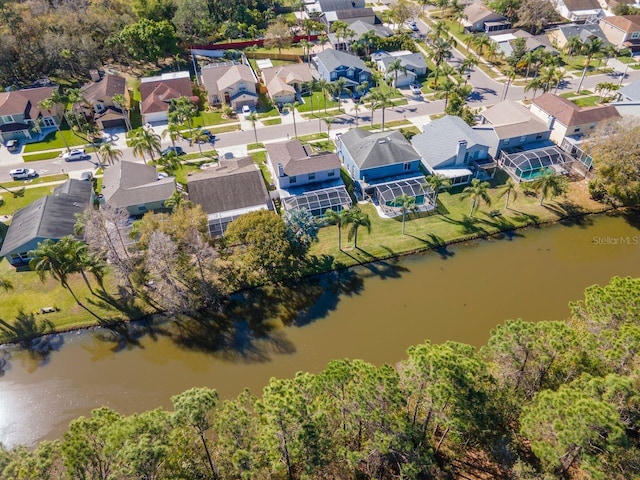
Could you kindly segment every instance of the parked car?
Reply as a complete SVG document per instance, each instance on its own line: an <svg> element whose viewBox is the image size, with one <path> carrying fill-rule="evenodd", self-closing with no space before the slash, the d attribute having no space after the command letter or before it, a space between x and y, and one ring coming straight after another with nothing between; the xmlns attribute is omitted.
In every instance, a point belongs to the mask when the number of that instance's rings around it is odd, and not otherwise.
<svg viewBox="0 0 640 480"><path fill-rule="evenodd" d="M170 152L174 152L178 156L187 154L186 153L181 146L170 146L161 151L161 155L166 155L170 153Z"/></svg>
<svg viewBox="0 0 640 480"><path fill-rule="evenodd" d="M242 113L245 119L246 118L251 114L251 109L248 105L244 105L242 108Z"/></svg>
<svg viewBox="0 0 640 480"><path fill-rule="evenodd" d="M157 180L161 180L169 177L168 173L162 171L157 173Z"/></svg>
<svg viewBox="0 0 640 480"><path fill-rule="evenodd" d="M202 132L201 133L209 138L209 142L212 143L214 143L216 139L216 135L212 134L209 130L202 130Z"/></svg>
<svg viewBox="0 0 640 480"><path fill-rule="evenodd" d="M73 149L68 152L63 154L62 157L65 161L65 162L81 160L86 157L86 152L84 148L80 148L82 149Z"/></svg>
<svg viewBox="0 0 640 480"><path fill-rule="evenodd" d="M79 180L84 181L91 181L93 180L93 176L91 172L87 171L80 174Z"/></svg>
<svg viewBox="0 0 640 480"><path fill-rule="evenodd" d="M12 169L9 173L13 180L21 180L26 179L33 178L37 176L37 172L33 169L23 168L19 168L17 169Z"/></svg>
<svg viewBox="0 0 640 480"><path fill-rule="evenodd" d="M421 85L419 84L411 84L410 86L411 92L415 95L420 95L422 94Z"/></svg>
<svg viewBox="0 0 640 480"><path fill-rule="evenodd" d="M20 145L18 140L12 139L13 140L9 140L6 144L7 150L10 152L15 152L19 150Z"/></svg>
<svg viewBox="0 0 640 480"><path fill-rule="evenodd" d="M410 29L415 32L419 31L419 29L416 22L414 21L409 21L407 24Z"/></svg>

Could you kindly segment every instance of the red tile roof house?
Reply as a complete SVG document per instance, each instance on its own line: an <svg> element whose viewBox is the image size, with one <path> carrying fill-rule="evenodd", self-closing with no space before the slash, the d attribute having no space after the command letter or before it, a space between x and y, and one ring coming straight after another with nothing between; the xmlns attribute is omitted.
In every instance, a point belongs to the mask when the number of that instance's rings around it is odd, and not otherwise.
<svg viewBox="0 0 640 480"><path fill-rule="evenodd" d="M143 123L147 123L166 122L170 103L171 100L184 96L189 97L193 96L192 84L190 78L189 72L174 72L162 74L161 76L141 78L140 91L141 96L140 109Z"/></svg>
<svg viewBox="0 0 640 480"><path fill-rule="evenodd" d="M556 95L545 93L532 101L530 109L532 113L548 124L551 131L550 139L560 145L565 137L581 136L591 131L600 123L604 121L621 118L619 113L614 106L606 105L587 107L580 107L571 101Z"/></svg>
<svg viewBox="0 0 640 480"><path fill-rule="evenodd" d="M13 139L29 143L40 141L60 125L63 111L61 105L53 105L51 111L41 109L38 105L41 101L51 97L52 93L57 90L58 86L52 86L5 92L0 92L0 140L4 143Z"/></svg>

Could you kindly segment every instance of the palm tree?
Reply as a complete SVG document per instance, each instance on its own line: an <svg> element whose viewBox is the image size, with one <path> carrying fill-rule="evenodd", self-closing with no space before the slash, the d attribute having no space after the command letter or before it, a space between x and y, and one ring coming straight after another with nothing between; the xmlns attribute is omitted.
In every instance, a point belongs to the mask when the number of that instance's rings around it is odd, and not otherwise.
<svg viewBox="0 0 640 480"><path fill-rule="evenodd" d="M122 151L116 148L110 143L103 143L98 150L103 160L105 160L108 165L112 165L121 158L123 154Z"/></svg>
<svg viewBox="0 0 640 480"><path fill-rule="evenodd" d="M504 94L501 100L505 100L507 97L508 91L511 84L515 78L516 76L516 70L512 67L507 67L504 71L504 73L507 79L505 86Z"/></svg>
<svg viewBox="0 0 640 480"><path fill-rule="evenodd" d="M565 44L563 50L564 48L565 53L571 56L575 56L575 55L579 54L582 49L583 43L581 39L578 35L574 35L569 38Z"/></svg>
<svg viewBox="0 0 640 480"><path fill-rule="evenodd" d="M532 99L535 98L536 93L539 89L540 90L544 89L545 85L544 81L539 77L538 77L531 79L525 86L524 91L527 92L530 90L533 90L533 94Z"/></svg>
<svg viewBox="0 0 640 480"><path fill-rule="evenodd" d="M481 55L484 53L485 49L489 47L492 42L490 38L485 34L483 33L478 35L474 36L472 43L478 54Z"/></svg>
<svg viewBox="0 0 640 480"><path fill-rule="evenodd" d="M247 120L252 123L251 124L254 131L254 136L256 145L258 142L257 131L256 124L258 120L258 116L257 112L252 112L248 117L247 115Z"/></svg>
<svg viewBox="0 0 640 480"><path fill-rule="evenodd" d="M133 149L133 154L142 158L146 164L145 154L149 154L151 162L155 161L154 153L160 153L160 136L154 133L152 130L144 128L137 128L131 142Z"/></svg>
<svg viewBox="0 0 640 480"><path fill-rule="evenodd" d="M384 133L385 123L385 109L388 107L393 105L392 100L392 95L390 91L385 91L378 89L372 94L372 102L376 104L377 107L381 109L382 115L382 122L381 124L382 130ZM373 119L373 112L372 117Z"/></svg>
<svg viewBox="0 0 640 480"><path fill-rule="evenodd" d="M329 83L329 88L332 93L337 97L338 105L338 111L342 113L341 106L341 97L342 93L347 91L346 85L348 84L347 79L343 77L339 77L338 79L334 81Z"/></svg>
<svg viewBox="0 0 640 480"><path fill-rule="evenodd" d="M568 187L567 179L563 176L559 175L551 168L544 168L541 175L534 180L531 185L534 190L541 193L540 202L539 204L542 205L545 198L551 193L551 197L565 193L567 191Z"/></svg>
<svg viewBox="0 0 640 480"><path fill-rule="evenodd" d="M322 92L324 105L324 112L326 115L327 111L327 107L326 104L327 96L330 91L330 82L323 78L322 78L318 80L317 85L318 89Z"/></svg>
<svg viewBox="0 0 640 480"><path fill-rule="evenodd" d="M398 80L398 73L400 72L406 74L408 70L407 67L403 64L401 59L398 58L393 61L387 66L386 71L387 75L394 74L394 78L393 87L396 88Z"/></svg>
<svg viewBox="0 0 640 480"><path fill-rule="evenodd" d="M156 160L155 159L154 164L163 167L166 172L170 175L173 176L176 170L178 170L182 165L178 155L175 151L172 150L161 156Z"/></svg>
<svg viewBox="0 0 640 480"><path fill-rule="evenodd" d="M325 117L323 119L327 126L327 133L330 138L330 130L331 126L335 121L336 120L332 117Z"/></svg>
<svg viewBox="0 0 640 480"><path fill-rule="evenodd" d="M445 100L445 112L447 107L449 99L450 94L454 92L457 88L457 84L447 77L440 85L438 89L441 95L443 95Z"/></svg>
<svg viewBox="0 0 640 480"><path fill-rule="evenodd" d="M607 96L607 94L613 91L618 90L619 86L611 82L599 82L595 87L595 91L600 93L599 102L602 102Z"/></svg>
<svg viewBox="0 0 640 480"><path fill-rule="evenodd" d="M342 250L341 241L341 233L343 225L345 218L345 213L348 210L342 210L341 212L337 212L332 209L327 209L324 215L324 220L329 224L333 224L337 226L338 232L338 242L339 250Z"/></svg>
<svg viewBox="0 0 640 480"><path fill-rule="evenodd" d="M297 130L295 114L296 109L299 105L299 102L295 101L294 102L285 104L284 106L287 110L291 112L293 121L294 129L294 137L297 138Z"/></svg>
<svg viewBox="0 0 640 480"><path fill-rule="evenodd" d="M165 208L171 209L174 213L180 205L184 205L189 203L186 198L184 193L177 190L164 202Z"/></svg>
<svg viewBox="0 0 640 480"><path fill-rule="evenodd" d="M403 194L393 199L393 205L400 209L402 213L402 235L406 234L405 233L405 227L406 213L414 211L417 209L416 201L415 197Z"/></svg>
<svg viewBox="0 0 640 480"><path fill-rule="evenodd" d="M430 37L434 42L447 34L448 30L446 23L441 20L434 23L429 34Z"/></svg>
<svg viewBox="0 0 640 480"><path fill-rule="evenodd" d="M162 131L162 138L169 137L170 141L175 150L175 143L181 136L180 125L172 121L168 123L168 127Z"/></svg>
<svg viewBox="0 0 640 480"><path fill-rule="evenodd" d="M190 97L182 96L182 97L171 99L169 110L169 115L176 123L187 124L191 136L193 128L193 120L197 114L197 107L191 99Z"/></svg>
<svg viewBox="0 0 640 480"><path fill-rule="evenodd" d="M209 141L210 136L204 133L202 128L197 128L193 133L191 138L193 142L197 144L201 157L203 155L202 148L202 143Z"/></svg>
<svg viewBox="0 0 640 480"><path fill-rule="evenodd" d="M452 49L453 49L455 45L455 41L452 39L447 40L443 38L439 38L434 41L432 45L433 55L432 59L436 66L436 75L434 83L434 89L438 88L437 87L438 81L438 77L437 72L439 71L441 64L445 61L453 57Z"/></svg>
<svg viewBox="0 0 640 480"><path fill-rule="evenodd" d="M484 201L489 207L491 204L491 199L488 194L488 189L490 188L490 184L487 181L483 182L478 179L474 178L471 182L471 184L464 189L461 196L462 199L470 198L472 199L472 203L469 217L473 218L473 213L480 201Z"/></svg>
<svg viewBox="0 0 640 480"><path fill-rule="evenodd" d="M603 42L601 38L594 37L583 43L580 52L586 57L584 69L578 86L576 92L579 93L581 89L582 85L591 61L595 55L601 52L603 46Z"/></svg>
<svg viewBox="0 0 640 480"><path fill-rule="evenodd" d="M498 198L506 197L505 205L505 209L508 209L508 206L510 198L512 195L514 202L517 198L517 186L515 182L510 178L508 178L505 184L502 188Z"/></svg>
<svg viewBox="0 0 640 480"><path fill-rule="evenodd" d="M423 185L423 189L432 189L435 195L434 200L436 211L438 206L437 200L439 192L448 190L452 185L452 181L448 178L443 175L439 174L432 175L425 176L425 182Z"/></svg>
<svg viewBox="0 0 640 480"><path fill-rule="evenodd" d="M303 49L303 56L305 57L305 61L309 63L309 54L310 50L313 45L314 44L304 39L300 40L299 44Z"/></svg>
<svg viewBox="0 0 640 480"><path fill-rule="evenodd" d="M355 113L355 127L358 127L358 119L359 121L358 113L359 111L362 107L362 101L360 98L358 101L354 103L354 105L353 109Z"/></svg>
<svg viewBox="0 0 640 480"><path fill-rule="evenodd" d="M345 225L349 225L348 236L348 240L354 239L354 248L358 248L357 244L358 232L359 228L362 227L366 228L369 234L371 231L371 222L368 214L363 213L359 208L355 207L343 212L344 217L343 221Z"/></svg>
<svg viewBox="0 0 640 480"><path fill-rule="evenodd" d="M69 284L68 280L69 274L77 272L77 266L72 259L71 243L48 239L40 243L37 248L29 253L31 259L29 263L30 268L38 274L40 280L44 282L48 274L68 290L76 302L80 306L100 321L103 320L85 306L79 299Z"/></svg>
<svg viewBox="0 0 640 480"><path fill-rule="evenodd" d="M64 106L66 104L66 100L61 96L57 90L54 90L49 98L44 99L39 102L38 105L39 108L48 112L49 116L51 116L55 106L60 105ZM60 127L57 121L54 122L56 129L63 141L67 150L70 151L70 148L66 138L61 132Z"/></svg>

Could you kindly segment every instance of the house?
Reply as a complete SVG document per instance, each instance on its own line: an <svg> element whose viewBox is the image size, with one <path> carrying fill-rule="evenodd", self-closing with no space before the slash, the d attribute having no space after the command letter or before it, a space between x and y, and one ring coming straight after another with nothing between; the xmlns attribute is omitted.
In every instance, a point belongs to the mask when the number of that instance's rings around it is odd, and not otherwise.
<svg viewBox="0 0 640 480"><path fill-rule="evenodd" d="M297 97L303 89L305 85L313 80L313 76L310 67L306 64L291 64L261 69L261 73L263 81L269 95L273 102L280 104L290 103L295 101Z"/></svg>
<svg viewBox="0 0 640 480"><path fill-rule="evenodd" d="M634 55L640 53L640 14L635 15L617 16L613 16L602 18L599 25L607 39L618 48L628 48Z"/></svg>
<svg viewBox="0 0 640 480"><path fill-rule="evenodd" d="M143 124L167 121L168 112L171 100L183 97L193 97L192 86L188 70L183 72L177 72L165 73L159 76L143 78L139 87L141 96L140 109Z"/></svg>
<svg viewBox="0 0 640 480"><path fill-rule="evenodd" d="M63 107L59 105L53 105L50 112L39 107L40 102L51 97L54 91L58 90L57 86L44 87L33 88L4 92L0 92L0 141L5 143L14 139L28 143L39 141L51 132L56 130L62 120Z"/></svg>
<svg viewBox="0 0 640 480"><path fill-rule="evenodd" d="M607 105L603 105L588 107L580 107L569 100L550 93L546 93L532 100L531 112L548 125L551 130L550 138L560 145L565 136L581 136L595 128L600 123L608 120L621 118L615 107Z"/></svg>
<svg viewBox="0 0 640 480"><path fill-rule="evenodd" d="M593 22L604 15L604 12L598 0L552 0L552 4L559 15L573 22Z"/></svg>
<svg viewBox="0 0 640 480"><path fill-rule="evenodd" d="M427 72L427 64L424 56L421 52L414 53L405 50L403 51L393 52L379 51L374 53L371 57L376 63L379 70L384 73L386 79L392 79L395 87L406 86L416 82L418 78L426 76ZM400 65L405 69L397 71L387 72L388 66L397 60L400 60Z"/></svg>
<svg viewBox="0 0 640 480"><path fill-rule="evenodd" d="M489 154L496 159L503 149L519 148L533 144L539 145L545 142L551 143L549 139L551 132L546 123L542 121L529 110L520 103L510 100L505 100L488 108L481 114L482 118L481 124L471 128L476 132L480 133L489 145Z"/></svg>
<svg viewBox="0 0 640 480"><path fill-rule="evenodd" d="M211 105L228 105L237 111L241 110L243 106L255 107L258 100L257 85L258 81L251 67L245 64L232 62L224 63L212 63L201 68L201 81L207 92L208 100Z"/></svg>
<svg viewBox="0 0 640 480"><path fill-rule="evenodd" d="M345 51L349 50L351 43L359 41L363 36L369 32L379 38L387 38L393 36L393 31L383 25L375 25L358 20L348 25L352 33L349 37L343 37L335 33L329 33L328 38L334 50Z"/></svg>
<svg viewBox="0 0 640 480"><path fill-rule="evenodd" d="M253 161L252 157L247 156L242 158L224 159L216 167L191 175L188 179L189 200L201 206L208 217L209 234L213 237L218 237L223 235L229 223L244 214L260 210L273 210L273 205L266 188L260 169Z"/></svg>
<svg viewBox="0 0 640 480"><path fill-rule="evenodd" d="M370 6L365 8L352 8L341 10L323 12L320 16L320 20L329 27L336 21L341 21L348 24L351 24L357 21L373 25L382 23L377 18L374 11Z"/></svg>
<svg viewBox="0 0 640 480"><path fill-rule="evenodd" d="M563 49L571 37L578 37L583 42L596 38L600 39L603 43L603 45L607 45L610 43L607 39L602 30L598 24L570 24L558 26L557 28L550 29L545 32L552 44L559 49Z"/></svg>
<svg viewBox="0 0 640 480"><path fill-rule="evenodd" d="M372 77L372 72L364 63L361 59L354 55L344 52L331 49L327 49L317 54L314 58L314 62L321 77L326 80L332 82L340 78L345 78L347 81L346 87L350 89L355 96L359 96L367 92L360 92L355 88L367 81L370 86Z"/></svg>
<svg viewBox="0 0 640 480"><path fill-rule="evenodd" d="M617 92L619 97L620 101L631 102L640 102L640 80L636 80L622 88Z"/></svg>
<svg viewBox="0 0 640 480"><path fill-rule="evenodd" d="M284 209L288 211L304 209L315 216L321 216L329 209L340 211L351 206L352 202L340 175L341 163L339 157L334 153L325 152L315 153L309 145L303 145L299 140L295 139L290 141L267 144L267 164L278 190Z"/></svg>
<svg viewBox="0 0 640 480"><path fill-rule="evenodd" d="M131 216L138 216L150 211L161 210L165 208L165 203L176 191L175 177L158 178L157 170L155 166L148 165L126 161L119 161L114 165L107 168L103 174L102 195L105 203L118 209L126 209Z"/></svg>
<svg viewBox="0 0 640 480"><path fill-rule="evenodd" d="M356 128L341 135L338 141L338 152L346 169L359 188L362 195L375 201L384 215L391 216L401 215L401 210L396 200L399 196L406 195L413 197L416 207L421 211L429 211L434 209L436 204L436 193L425 185L424 176L422 172L420 155L399 131L391 131L376 133Z"/></svg>
<svg viewBox="0 0 640 480"><path fill-rule="evenodd" d="M494 12L480 2L476 1L464 8L462 24L468 32L482 32L487 33L494 32L511 28L511 24L507 17Z"/></svg>
<svg viewBox="0 0 640 480"><path fill-rule="evenodd" d="M110 128L129 127L129 120L127 112L122 105L116 105L113 100L114 95L122 95L128 102L128 92L126 86L126 79L116 75L106 74L101 77L97 71L92 71L93 82L82 87L80 92L85 102L91 106L91 111L86 113L101 130Z"/></svg>
<svg viewBox="0 0 640 480"><path fill-rule="evenodd" d="M365 0L318 0L308 3L305 2L305 8L310 17L313 18L318 16L323 13L341 10L358 9L365 8Z"/></svg>
<svg viewBox="0 0 640 480"><path fill-rule="evenodd" d="M423 166L433 175L441 175L450 179L453 185L460 185L468 183L474 174L473 170L478 162L487 159L489 154L489 147L488 143L481 134L475 131L459 117L447 115L425 125L423 133L414 136L410 141L421 157Z"/></svg>
<svg viewBox="0 0 640 480"><path fill-rule="evenodd" d="M56 241L68 235L74 235L74 228L77 221L76 215L84 212L93 202L93 186L91 182L70 179L55 188L52 194L38 199L15 213L7 232L0 253L0 257L4 256L10 264L16 267L27 265L30 260L29 252L37 248L40 243L48 239Z"/></svg>
<svg viewBox="0 0 640 480"><path fill-rule="evenodd" d="M526 52L530 52L541 49L552 54L557 55L560 53L550 45L549 41L546 36L542 35L535 36L523 30L516 30L512 32L493 35L489 36L490 40L497 44L500 52L507 57L512 55L514 43L518 38L524 38Z"/></svg>

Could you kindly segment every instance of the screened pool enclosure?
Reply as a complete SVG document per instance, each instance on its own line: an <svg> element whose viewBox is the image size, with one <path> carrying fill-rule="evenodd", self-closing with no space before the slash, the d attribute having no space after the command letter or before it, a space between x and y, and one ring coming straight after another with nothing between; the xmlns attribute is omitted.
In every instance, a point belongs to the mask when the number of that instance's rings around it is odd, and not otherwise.
<svg viewBox="0 0 640 480"><path fill-rule="evenodd" d="M398 197L405 195L415 198L415 206L418 211L429 211L434 209L436 205L436 194L430 187L426 186L424 177L418 177L409 179L399 180L382 184L376 185L375 190L376 196L380 207L385 213L393 216L401 214L401 206L398 202Z"/></svg>
<svg viewBox="0 0 640 480"><path fill-rule="evenodd" d="M500 156L499 163L502 168L511 176L519 182L525 182L534 180L544 173L545 169L552 169L559 174L569 174L574 158L556 146L551 146L532 150L528 150L511 153L503 151Z"/></svg>
<svg viewBox="0 0 640 480"><path fill-rule="evenodd" d="M282 198L281 201L284 209L288 211L305 209L314 216L322 216L329 209L339 212L345 209L349 209L352 204L352 200L344 186L338 186L304 193L304 194Z"/></svg>

